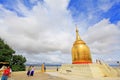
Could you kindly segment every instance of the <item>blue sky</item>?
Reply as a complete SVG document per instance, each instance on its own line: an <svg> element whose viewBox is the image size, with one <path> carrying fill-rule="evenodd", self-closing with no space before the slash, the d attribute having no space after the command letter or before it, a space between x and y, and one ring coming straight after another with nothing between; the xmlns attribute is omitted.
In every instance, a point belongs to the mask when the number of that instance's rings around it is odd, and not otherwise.
<svg viewBox="0 0 120 80"><path fill-rule="evenodd" d="M120 1L118 0L105 0L107 1L101 0L95 0L97 1L91 0L70 0L68 4L67 9L70 10L72 16L75 22L79 21L79 15L85 14L82 16L85 16L87 19L90 24L91 22L91 25L94 24L102 19L107 18L109 19L111 23L117 23L120 19ZM14 0L14 2L10 0L0 0L0 5L1 3L4 7L5 8L11 11L13 11L17 13L17 15L21 17L25 15L23 14L19 11L18 11L14 8L17 7L17 3L18 5L17 1L19 0ZM44 0L36 0L32 3L31 4L30 0L21 0L21 2L22 2L24 6L26 6L27 9L30 10L39 2L42 4L44 4ZM104 6L105 5L109 5L105 7L108 7L110 5L112 6L106 10L107 9L103 10L105 9L100 9L100 4ZM90 19L89 18L89 14L94 15L94 18Z"/></svg>
<svg viewBox="0 0 120 80"><path fill-rule="evenodd" d="M75 25L77 24L81 38L85 41L90 48L93 59L94 62L96 58L105 61L120 61L120 40L119 36L120 34L120 0L13 0L15 1L9 0L0 0L0 37L4 39L10 46L16 50L16 54L20 54L24 55L27 59L27 63L35 63L33 62L40 63L44 62L49 63L71 63L71 48L75 39Z"/></svg>

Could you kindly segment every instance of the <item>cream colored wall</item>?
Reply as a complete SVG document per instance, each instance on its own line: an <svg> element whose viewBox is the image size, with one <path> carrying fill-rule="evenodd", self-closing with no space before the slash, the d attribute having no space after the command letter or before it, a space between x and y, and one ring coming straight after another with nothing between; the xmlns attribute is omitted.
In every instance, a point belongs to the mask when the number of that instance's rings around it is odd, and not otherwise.
<svg viewBox="0 0 120 80"><path fill-rule="evenodd" d="M95 77L93 78L100 77L120 77L120 69L116 68L118 69L115 69L111 67L106 64L102 63L102 64L95 63L93 64L66 64L62 65L60 69L59 70L60 73L68 75L78 75L84 77Z"/></svg>

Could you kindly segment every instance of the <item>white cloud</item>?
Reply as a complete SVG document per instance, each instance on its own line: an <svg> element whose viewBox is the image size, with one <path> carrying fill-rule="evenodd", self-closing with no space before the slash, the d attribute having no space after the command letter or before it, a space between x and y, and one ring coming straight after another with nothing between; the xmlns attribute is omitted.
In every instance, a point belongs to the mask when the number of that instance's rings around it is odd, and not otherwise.
<svg viewBox="0 0 120 80"><path fill-rule="evenodd" d="M15 12L7 10L1 6L0 7L0 15L0 37L1 37L11 46L17 51L17 54L21 54L27 58L29 64L30 63L34 63L34 62L38 63L42 63L46 61L48 61L48 63L71 63L71 50L73 43L75 39L75 26L71 17L71 15L67 9L67 6L69 2L68 0L45 0L44 4L39 3L32 8L32 10L28 10L21 2L18 2L18 6L16 7L16 11L18 8L18 12L21 11L25 17L21 17L16 14ZM95 54L106 53L112 53L115 51L119 51L120 49L120 44L119 39L120 41L119 34L120 36L119 23L116 25L110 23L108 19L105 19L90 27L86 30L86 26L90 24L86 24L87 20L83 20L82 19L80 23L78 23L79 31L80 34L82 39L86 41L91 50L91 53L97 53ZM84 35L81 34L86 31ZM70 53L68 54L62 54L64 53ZM91 15L89 18L93 17ZM37 53L39 54L34 54Z"/></svg>
<svg viewBox="0 0 120 80"><path fill-rule="evenodd" d="M98 7L105 12L106 12L116 3L120 2L119 0L112 1L110 0L99 0L98 3Z"/></svg>
<svg viewBox="0 0 120 80"><path fill-rule="evenodd" d="M3 22L0 23L5 27L7 27L7 29L1 29L1 34L0 36L6 40L13 48L19 51L20 50L22 50L29 53L37 53L53 51L57 51L59 50L63 52L69 52L70 45L69 43L73 38L71 37L71 33L70 33L72 29L73 23L72 25L72 20L69 13L66 8L68 3L68 1L66 0L54 1L54 5L52 2L53 1L46 0L44 5L38 3L36 6L35 5L31 11L28 11L25 7L20 1L18 4L18 9L27 17L20 17L18 16L13 12L6 10L3 11L3 17L4 16ZM54 6L56 6L61 3L63 5L56 7ZM5 14L7 14L9 15L4 15ZM16 45L17 43L17 47Z"/></svg>
<svg viewBox="0 0 120 80"><path fill-rule="evenodd" d="M71 55L69 54L64 54L58 51L57 52L53 52L46 54L43 53L39 54L30 54L32 55L27 54L23 53L25 54L22 53L24 57L25 56L27 59L27 64L39 64L43 63L50 64L58 64L62 63L60 64L67 63L71 63Z"/></svg>
<svg viewBox="0 0 120 80"><path fill-rule="evenodd" d="M88 44L91 49L91 53L101 54L114 53L114 52L119 50L120 52L120 44L119 40L120 40L119 36L120 34L120 30L117 25L110 23L108 19L104 19L102 20L91 27L89 27L89 28L85 35L84 34L84 38Z"/></svg>
<svg viewBox="0 0 120 80"><path fill-rule="evenodd" d="M28 62L34 63L34 62L38 63L46 61L51 62L58 63L56 62L62 63L66 63L67 60L69 62L66 58L64 62L63 60L65 56L68 57L68 54L61 54L64 53L70 53L73 40L72 31L74 24L73 24L71 16L67 10L68 0L57 0L59 1L53 0L54 1L45 0L45 2L46 3L42 4L40 2L31 9L33 10L28 10L23 4L23 3L19 1L17 7L15 7L15 11L16 10L24 15L26 17L23 17L17 16L17 13L8 10L2 7L0 7L0 8L2 11L0 17L1 17L0 22L0 36L13 48L17 51L16 54L21 54L27 58ZM60 53L57 53L56 51L60 51ZM57 5L61 4L60 5L60 6ZM56 54L54 53L56 52ZM36 54L37 53L39 54ZM41 60L43 61L40 61Z"/></svg>

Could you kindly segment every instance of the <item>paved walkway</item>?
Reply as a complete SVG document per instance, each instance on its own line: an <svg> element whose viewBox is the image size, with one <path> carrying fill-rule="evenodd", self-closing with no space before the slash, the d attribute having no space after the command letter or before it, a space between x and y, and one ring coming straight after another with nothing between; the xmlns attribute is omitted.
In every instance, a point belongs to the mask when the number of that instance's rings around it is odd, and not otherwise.
<svg viewBox="0 0 120 80"><path fill-rule="evenodd" d="M89 77L85 78L87 77L83 77L72 75L63 74L56 72L47 72L47 74L54 76L60 77L68 80L120 80L120 77L116 77L112 78L108 77L98 78L89 78L91 77L87 78Z"/></svg>

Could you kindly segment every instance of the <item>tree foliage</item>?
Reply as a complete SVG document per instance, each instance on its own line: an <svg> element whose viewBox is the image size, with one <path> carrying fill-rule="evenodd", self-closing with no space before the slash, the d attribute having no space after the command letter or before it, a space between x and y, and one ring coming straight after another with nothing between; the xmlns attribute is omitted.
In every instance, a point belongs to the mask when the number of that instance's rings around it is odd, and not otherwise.
<svg viewBox="0 0 120 80"><path fill-rule="evenodd" d="M0 38L0 62L9 62L9 64L11 67L13 71L21 71L25 70L25 66L24 63L26 62L26 58L21 55L14 55L15 53L15 51L8 45Z"/></svg>
<svg viewBox="0 0 120 80"><path fill-rule="evenodd" d="M25 66L26 65L22 64L26 62L26 58L21 55L14 55L13 57L12 66L13 64L12 68L13 66L13 71L18 71L16 70L23 71L25 70Z"/></svg>
<svg viewBox="0 0 120 80"><path fill-rule="evenodd" d="M14 50L5 43L4 42L1 38L0 40L0 61L3 62L11 62L12 56L15 52Z"/></svg>

